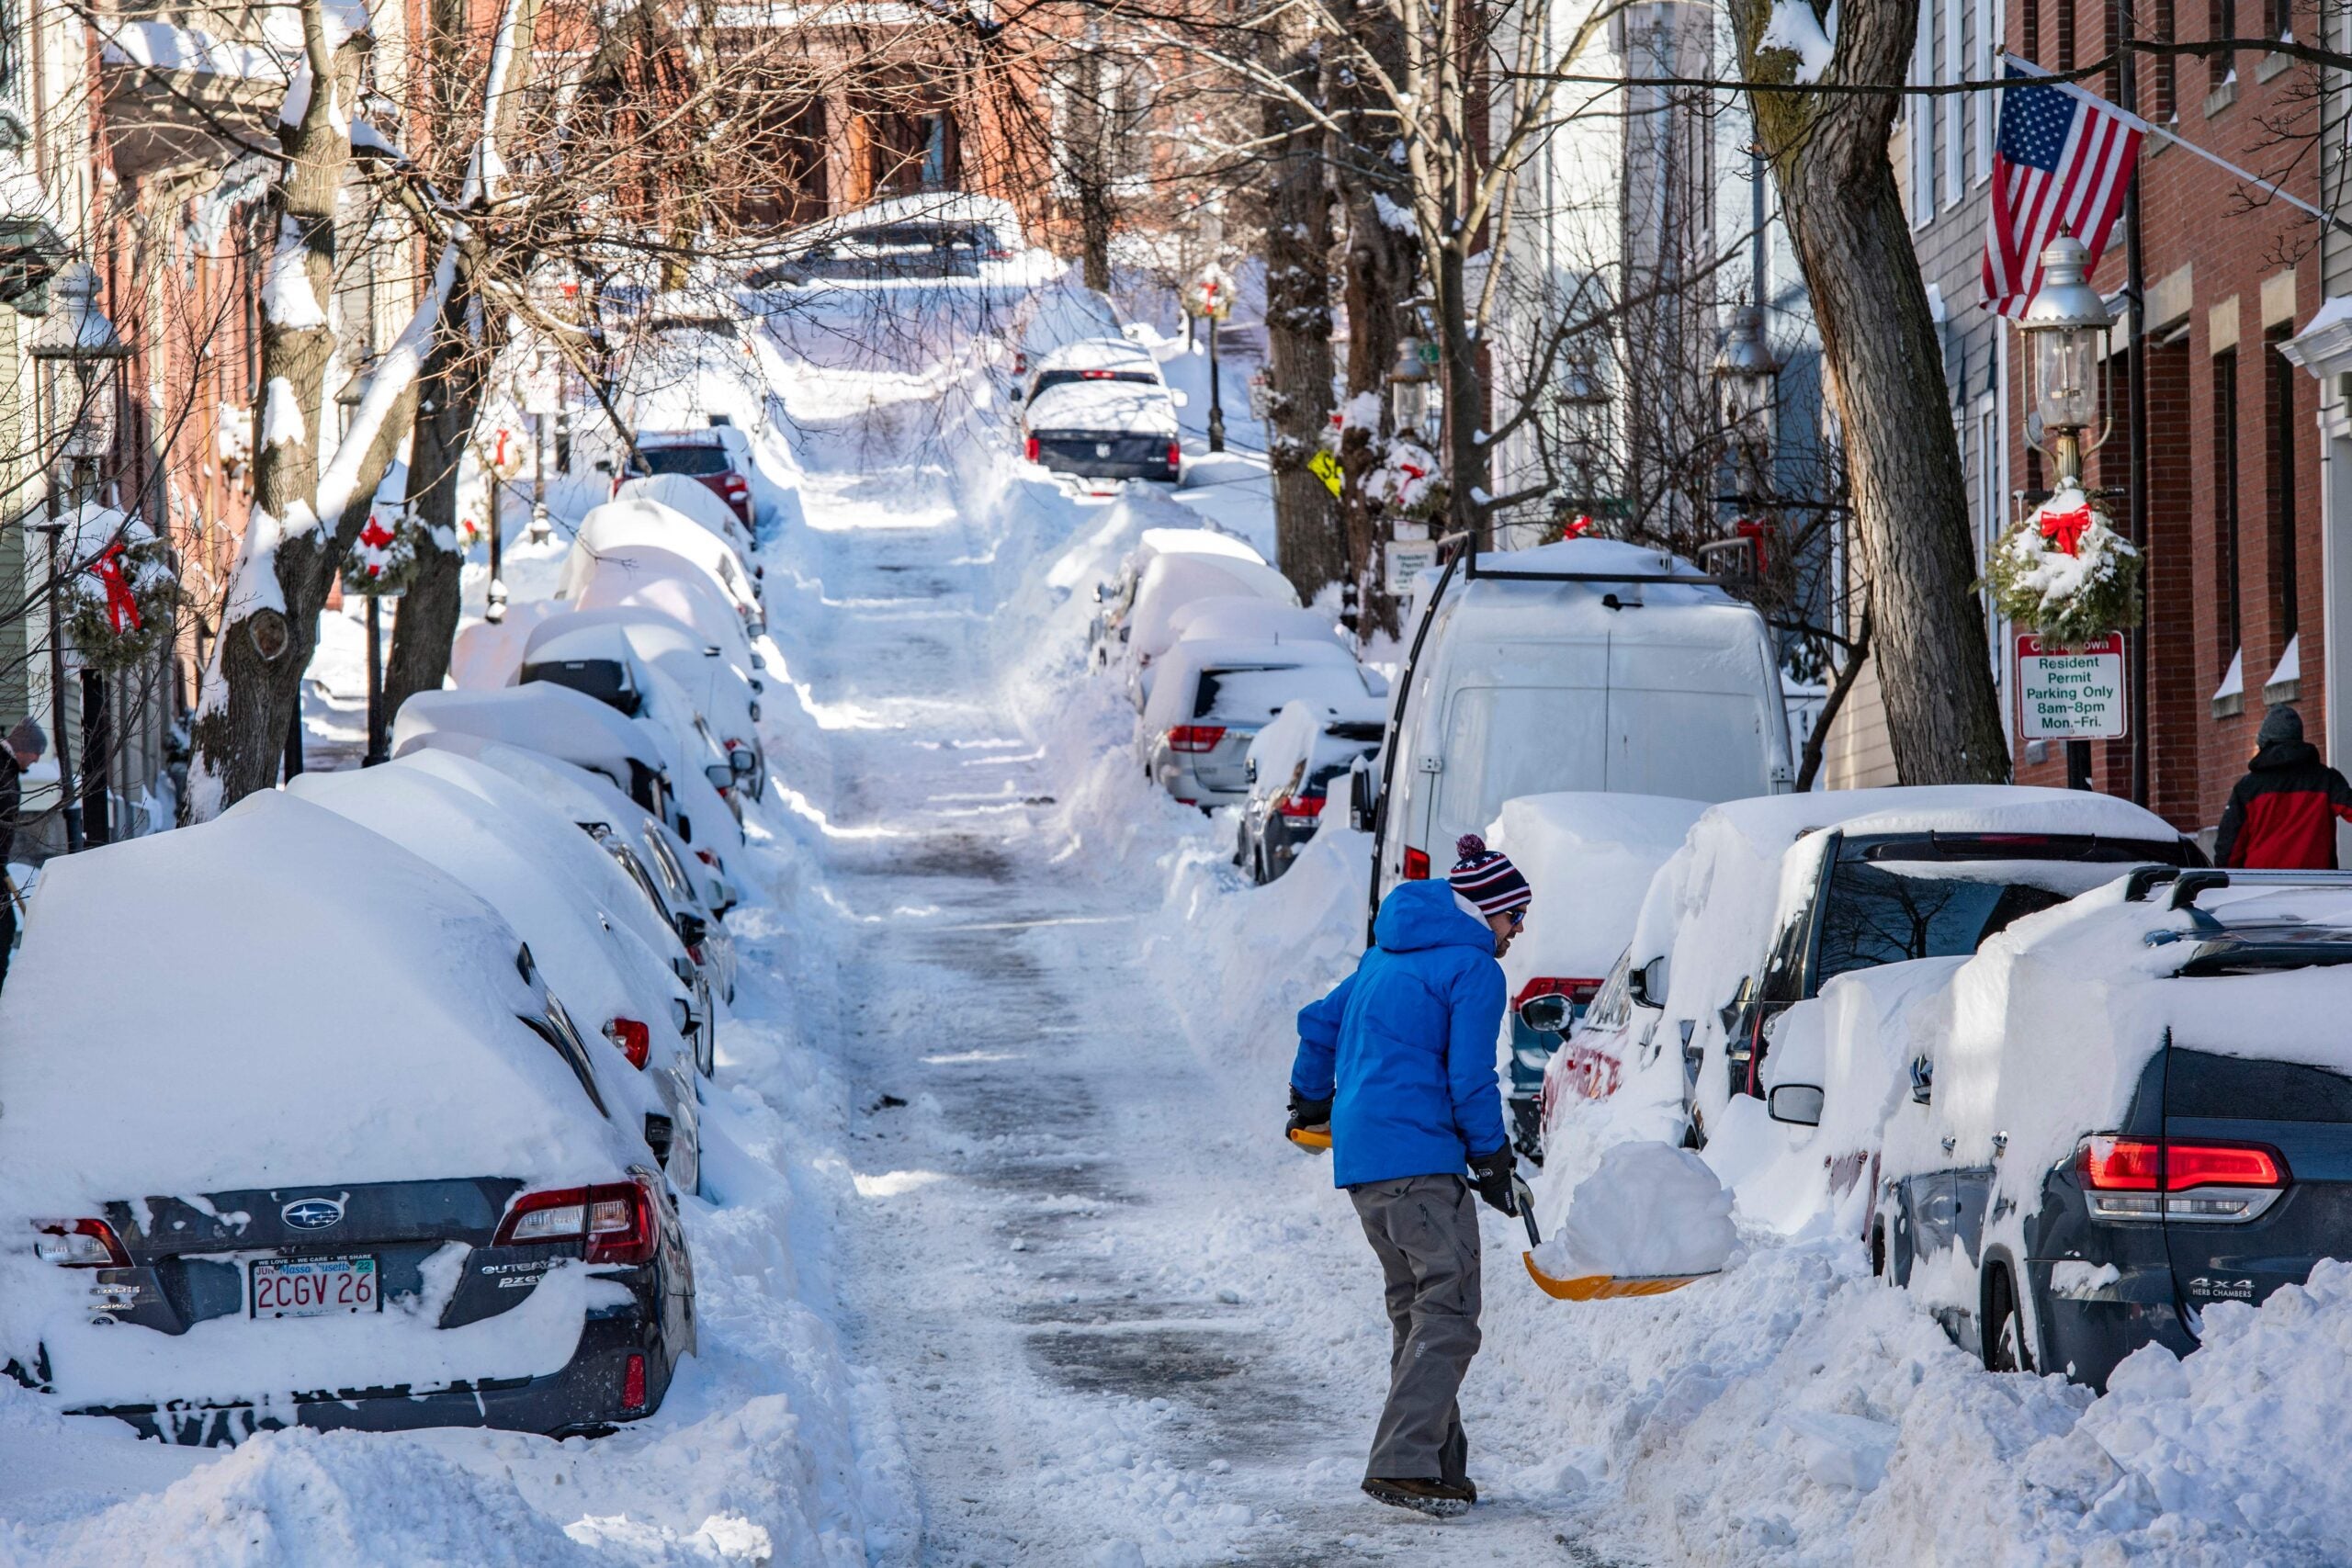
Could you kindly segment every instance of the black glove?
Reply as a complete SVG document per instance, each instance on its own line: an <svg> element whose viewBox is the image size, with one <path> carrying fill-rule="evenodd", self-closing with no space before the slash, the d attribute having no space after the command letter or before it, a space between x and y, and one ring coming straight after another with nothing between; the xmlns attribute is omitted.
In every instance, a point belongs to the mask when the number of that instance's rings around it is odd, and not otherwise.
<svg viewBox="0 0 2352 1568"><path fill-rule="evenodd" d="M1329 1096L1317 1100L1308 1100L1295 1086L1289 1090L1289 1112L1286 1123L1286 1133L1327 1128L1331 1116L1332 1100Z"/></svg>
<svg viewBox="0 0 2352 1568"><path fill-rule="evenodd" d="M1513 1188L1514 1162L1511 1150L1507 1144L1493 1153L1469 1160L1472 1182L1483 1201L1506 1216L1516 1216L1518 1212Z"/></svg>

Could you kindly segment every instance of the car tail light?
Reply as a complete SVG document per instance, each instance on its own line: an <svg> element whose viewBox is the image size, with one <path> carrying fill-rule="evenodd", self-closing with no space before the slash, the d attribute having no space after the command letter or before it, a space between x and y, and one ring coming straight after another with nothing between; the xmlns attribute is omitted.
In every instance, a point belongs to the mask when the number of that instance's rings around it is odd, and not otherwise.
<svg viewBox="0 0 2352 1568"><path fill-rule="evenodd" d="M1024 448L1024 455L1027 461L1034 463L1040 460L1040 445L1038 436L1032 434L1026 437Z"/></svg>
<svg viewBox="0 0 2352 1568"><path fill-rule="evenodd" d="M1012 368L1014 375L1022 375L1026 373L1028 363L1025 350L1015 350Z"/></svg>
<svg viewBox="0 0 2352 1568"><path fill-rule="evenodd" d="M2075 1171L2095 1218L2125 1220L2164 1217L2204 1221L2250 1220L2268 1207L2290 1179L2278 1152L2260 1145L2157 1140L2095 1135L2082 1141L2076 1151ZM2199 1189L2216 1190L2202 1197L2173 1196Z"/></svg>
<svg viewBox="0 0 2352 1568"><path fill-rule="evenodd" d="M35 1243L35 1254L41 1260L67 1268L130 1268L130 1258L108 1224L100 1218L36 1220L32 1224L42 1238Z"/></svg>
<svg viewBox="0 0 2352 1568"><path fill-rule="evenodd" d="M1317 818L1324 807L1326 796L1292 795L1284 797L1276 808L1281 815L1294 818Z"/></svg>
<svg viewBox="0 0 2352 1568"><path fill-rule="evenodd" d="M715 852L707 849L701 849L694 852L697 859L713 869L719 869L719 863Z"/></svg>
<svg viewBox="0 0 2352 1568"><path fill-rule="evenodd" d="M635 1413L643 1410L647 1403L647 1384L646 1359L642 1352L631 1352L627 1359L622 1382L621 1404L625 1412Z"/></svg>
<svg viewBox="0 0 2352 1568"><path fill-rule="evenodd" d="M650 1035L649 1026L642 1021L616 1016L605 1024L603 1033L624 1055L634 1068L643 1069L649 1058Z"/></svg>
<svg viewBox="0 0 2352 1568"><path fill-rule="evenodd" d="M1167 730L1167 740L1171 750L1183 753L1204 753L1213 750L1222 739L1226 733L1225 727L1210 726L1179 726Z"/></svg>
<svg viewBox="0 0 2352 1568"><path fill-rule="evenodd" d="M650 1193L640 1179L627 1182L526 1193L514 1200L493 1238L493 1246L522 1246L577 1241L583 1242L585 1261L602 1264L640 1264L651 1260L657 1244Z"/></svg>
<svg viewBox="0 0 2352 1568"><path fill-rule="evenodd" d="M748 494L748 482L741 476L729 474L724 477L724 487L730 496L741 497Z"/></svg>
<svg viewBox="0 0 2352 1568"><path fill-rule="evenodd" d="M1602 983L1600 979L1580 978L1537 977L1526 981L1510 1005L1514 1013L1530 999L1545 995L1563 995L1577 1007L1590 1003Z"/></svg>
<svg viewBox="0 0 2352 1568"><path fill-rule="evenodd" d="M1180 443L1172 439L1168 446L1167 465L1172 469L1180 468L1182 455Z"/></svg>
<svg viewBox="0 0 2352 1568"><path fill-rule="evenodd" d="M686 950L691 960L698 970L707 964L702 944L696 943L688 946Z"/></svg>
<svg viewBox="0 0 2352 1568"><path fill-rule="evenodd" d="M1430 876L1431 863L1429 854L1421 849L1408 847L1403 851L1403 878L1409 880L1425 880Z"/></svg>

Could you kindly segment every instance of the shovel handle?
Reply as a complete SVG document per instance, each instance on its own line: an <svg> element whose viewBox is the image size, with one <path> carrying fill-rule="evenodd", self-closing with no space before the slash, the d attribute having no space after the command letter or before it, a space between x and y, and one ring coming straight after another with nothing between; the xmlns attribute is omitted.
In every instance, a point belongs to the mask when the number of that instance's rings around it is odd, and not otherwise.
<svg viewBox="0 0 2352 1568"><path fill-rule="evenodd" d="M1532 1212L1533 1203L1532 1191L1523 1178L1514 1171L1512 1177L1512 1188L1516 1201L1527 1233L1531 1247L1541 1247L1542 1241Z"/></svg>

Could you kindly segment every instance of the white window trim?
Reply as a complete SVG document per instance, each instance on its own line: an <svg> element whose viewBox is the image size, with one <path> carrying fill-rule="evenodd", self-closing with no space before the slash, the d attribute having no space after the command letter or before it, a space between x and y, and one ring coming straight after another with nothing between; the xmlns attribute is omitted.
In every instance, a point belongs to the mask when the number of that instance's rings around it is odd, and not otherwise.
<svg viewBox="0 0 2352 1568"><path fill-rule="evenodd" d="M1970 115L1967 96L1950 99L1944 117L1949 129L1949 145L1945 161L1943 203L1948 207L1958 205L1964 198L1967 164L1966 130ZM1945 39L1943 85L1959 82L1965 74L1962 49L1964 7L1973 0L1939 0L1943 11Z"/></svg>

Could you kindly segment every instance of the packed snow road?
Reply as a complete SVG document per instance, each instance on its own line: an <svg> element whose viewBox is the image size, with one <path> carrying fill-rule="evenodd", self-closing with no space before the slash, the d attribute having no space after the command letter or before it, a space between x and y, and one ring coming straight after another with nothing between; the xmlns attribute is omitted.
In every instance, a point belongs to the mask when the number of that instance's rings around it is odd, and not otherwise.
<svg viewBox="0 0 2352 1568"><path fill-rule="evenodd" d="M972 497L949 473L877 462L869 421L806 434L809 558L793 615L809 618L795 678L829 729L829 887L850 928L835 978L855 1119L849 1148L862 1202L843 1224L843 1292L852 1356L884 1374L921 1481L926 1562L948 1564L1623 1561L1577 1543L1573 1519L1504 1480L1539 1456L1487 1452L1508 1433L1498 1379L1475 1377L1468 1395L1475 1471L1493 1499L1471 1519L1443 1527L1379 1507L1357 1490L1387 1349L1374 1269L1343 1200L1328 1189L1300 1213L1301 1164L1258 1095L1237 1096L1203 1066L1164 999L1139 934L1161 898L1160 876L1104 876L1102 853L1057 800L1075 760L1052 741L1103 734L1096 726L1033 722L1024 636L1006 637L997 596L1016 573L1002 500ZM1495 1289L1517 1288L1517 1258L1497 1248Z"/></svg>

